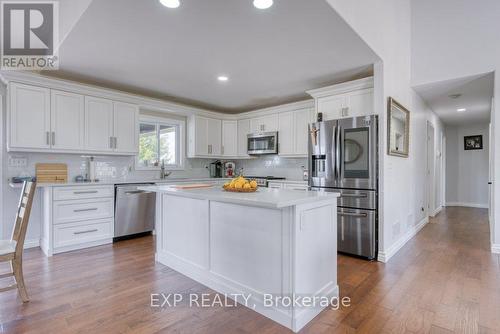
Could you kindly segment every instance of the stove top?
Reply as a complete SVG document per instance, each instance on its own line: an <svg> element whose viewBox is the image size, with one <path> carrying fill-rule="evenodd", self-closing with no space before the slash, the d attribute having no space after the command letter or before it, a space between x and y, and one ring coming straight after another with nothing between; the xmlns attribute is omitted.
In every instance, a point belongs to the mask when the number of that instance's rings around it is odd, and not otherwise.
<svg viewBox="0 0 500 334"><path fill-rule="evenodd" d="M257 179L274 180L284 180L287 178L283 177L267 176L246 176L246 178L251 179Z"/></svg>
<svg viewBox="0 0 500 334"><path fill-rule="evenodd" d="M264 187L268 187L268 182L274 180L284 180L287 178L283 177L265 176L246 176L247 179L254 179L256 180L258 185Z"/></svg>

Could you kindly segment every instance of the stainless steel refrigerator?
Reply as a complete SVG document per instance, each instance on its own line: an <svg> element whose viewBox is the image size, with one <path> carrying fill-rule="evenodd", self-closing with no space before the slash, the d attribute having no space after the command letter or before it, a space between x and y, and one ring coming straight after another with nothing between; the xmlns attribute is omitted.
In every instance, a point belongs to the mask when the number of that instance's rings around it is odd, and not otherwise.
<svg viewBox="0 0 500 334"><path fill-rule="evenodd" d="M371 260L377 258L378 228L378 115L365 116L313 123L309 125L309 184L311 190L339 192L340 196L338 202L338 251L366 258Z"/></svg>

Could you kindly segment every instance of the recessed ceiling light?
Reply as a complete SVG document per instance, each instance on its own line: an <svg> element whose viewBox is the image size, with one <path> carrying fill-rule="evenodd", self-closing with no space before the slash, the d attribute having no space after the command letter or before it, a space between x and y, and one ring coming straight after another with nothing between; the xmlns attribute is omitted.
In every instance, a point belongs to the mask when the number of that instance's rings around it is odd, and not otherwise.
<svg viewBox="0 0 500 334"><path fill-rule="evenodd" d="M166 7L171 8L178 8L180 5L180 1L178 0L159 0L160 3Z"/></svg>
<svg viewBox="0 0 500 334"><path fill-rule="evenodd" d="M461 108L457 109L457 112L465 112L466 110L466 108Z"/></svg>
<svg viewBox="0 0 500 334"><path fill-rule="evenodd" d="M459 94L453 94L447 96L452 99L456 99L462 96L462 94L458 93Z"/></svg>
<svg viewBox="0 0 500 334"><path fill-rule="evenodd" d="M229 80L229 78L227 76L223 75L217 77L218 81L225 82Z"/></svg>
<svg viewBox="0 0 500 334"><path fill-rule="evenodd" d="M273 0L254 0L253 3L254 6L259 9L266 9L270 8L273 4Z"/></svg>

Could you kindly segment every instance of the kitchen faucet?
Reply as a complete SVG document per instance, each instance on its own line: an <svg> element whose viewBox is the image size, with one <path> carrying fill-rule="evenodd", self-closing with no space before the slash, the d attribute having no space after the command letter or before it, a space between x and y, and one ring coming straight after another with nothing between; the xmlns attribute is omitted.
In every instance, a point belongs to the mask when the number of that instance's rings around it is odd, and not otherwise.
<svg viewBox="0 0 500 334"><path fill-rule="evenodd" d="M172 172L168 172L165 170L165 166L163 158L162 161L160 169L160 179L165 179L170 175L171 175Z"/></svg>

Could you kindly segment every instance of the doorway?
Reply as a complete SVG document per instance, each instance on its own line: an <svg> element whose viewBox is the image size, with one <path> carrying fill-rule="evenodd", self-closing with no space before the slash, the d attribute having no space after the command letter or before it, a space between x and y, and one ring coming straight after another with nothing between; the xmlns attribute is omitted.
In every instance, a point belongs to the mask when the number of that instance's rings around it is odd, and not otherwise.
<svg viewBox="0 0 500 334"><path fill-rule="evenodd" d="M427 210L428 216L434 216L436 210L435 203L436 203L435 196L436 192L435 177L435 155L435 130L433 125L428 120L427 125L427 166L426 170L427 174Z"/></svg>

